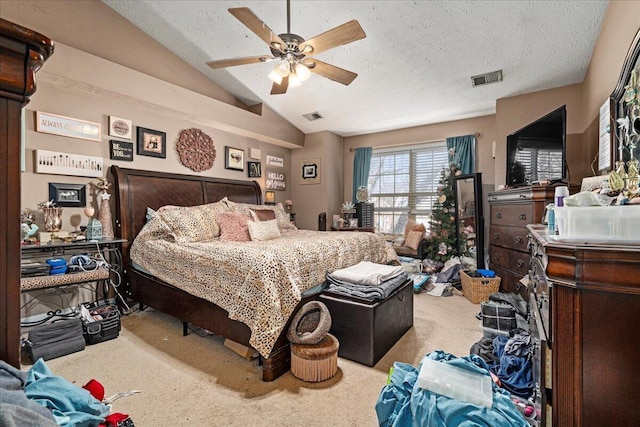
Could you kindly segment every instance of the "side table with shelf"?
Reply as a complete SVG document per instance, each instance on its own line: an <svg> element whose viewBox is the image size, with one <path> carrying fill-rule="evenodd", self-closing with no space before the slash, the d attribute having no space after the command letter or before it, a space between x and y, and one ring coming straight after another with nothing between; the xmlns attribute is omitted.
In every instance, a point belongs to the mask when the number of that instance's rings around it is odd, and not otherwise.
<svg viewBox="0 0 640 427"><path fill-rule="evenodd" d="M36 262L42 262L50 258L64 258L68 262L72 256L85 254L93 256L101 255L108 264L108 268L100 267L91 270L54 275L39 275L20 278L20 293L85 283L98 282L103 282L102 295L105 299L109 297L107 285L109 279L113 279L114 283L119 283L120 279L115 276L122 273L122 267L121 245L127 240L116 238L104 238L99 240L72 242L54 242L39 244L21 245L21 263ZM95 299L99 300L99 286L95 288ZM58 314L50 311L48 320Z"/></svg>

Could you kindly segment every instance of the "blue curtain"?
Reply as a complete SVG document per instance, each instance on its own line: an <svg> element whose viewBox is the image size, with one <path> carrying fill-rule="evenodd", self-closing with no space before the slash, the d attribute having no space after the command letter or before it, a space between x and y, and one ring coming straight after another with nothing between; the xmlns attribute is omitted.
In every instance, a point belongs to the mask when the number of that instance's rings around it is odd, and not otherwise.
<svg viewBox="0 0 640 427"><path fill-rule="evenodd" d="M367 186L370 168L372 152L372 147L355 148L352 194L353 203L357 203L356 197L356 193L361 186Z"/></svg>
<svg viewBox="0 0 640 427"><path fill-rule="evenodd" d="M474 135L467 135L463 136L451 137L446 138L447 148L449 152L454 154L449 157L450 162L455 164L462 172L464 174L470 174L475 172L475 143L476 139Z"/></svg>

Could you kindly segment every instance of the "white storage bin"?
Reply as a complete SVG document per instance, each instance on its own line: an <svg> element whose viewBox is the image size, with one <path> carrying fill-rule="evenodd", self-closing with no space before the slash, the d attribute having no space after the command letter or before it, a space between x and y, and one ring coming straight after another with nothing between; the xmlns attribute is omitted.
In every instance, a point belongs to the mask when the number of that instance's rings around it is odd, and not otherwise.
<svg viewBox="0 0 640 427"><path fill-rule="evenodd" d="M620 206L574 207L555 207L554 211L558 235L552 237L561 241L572 241L578 243L624 243L629 244L640 243L640 205Z"/></svg>
<svg viewBox="0 0 640 427"><path fill-rule="evenodd" d="M462 368L438 361L427 358L423 361L418 378L417 383L419 387L451 398L490 408L492 407L492 382L490 376L470 371Z"/></svg>

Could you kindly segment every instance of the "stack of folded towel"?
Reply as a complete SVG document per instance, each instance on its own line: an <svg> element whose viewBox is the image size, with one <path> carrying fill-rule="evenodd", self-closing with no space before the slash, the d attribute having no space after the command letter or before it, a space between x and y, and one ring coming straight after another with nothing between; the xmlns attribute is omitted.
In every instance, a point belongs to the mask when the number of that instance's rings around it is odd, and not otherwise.
<svg viewBox="0 0 640 427"><path fill-rule="evenodd" d="M328 290L333 293L373 301L379 299L385 299L398 288L408 280L408 275L401 266L394 266L372 263L373 262L362 261L356 265L335 271L327 274Z"/></svg>

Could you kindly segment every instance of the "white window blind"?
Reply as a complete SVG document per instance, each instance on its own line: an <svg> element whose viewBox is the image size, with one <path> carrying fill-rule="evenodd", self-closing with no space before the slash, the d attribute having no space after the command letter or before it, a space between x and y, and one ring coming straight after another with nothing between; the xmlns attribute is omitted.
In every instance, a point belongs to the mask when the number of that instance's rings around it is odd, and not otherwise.
<svg viewBox="0 0 640 427"><path fill-rule="evenodd" d="M428 222L431 215L431 210L437 197L437 188L443 168L448 164L448 155L445 141L414 146L382 149L373 149L368 184L370 202L374 203L374 220L377 231L396 234L402 234L407 220L411 219L429 226Z"/></svg>

